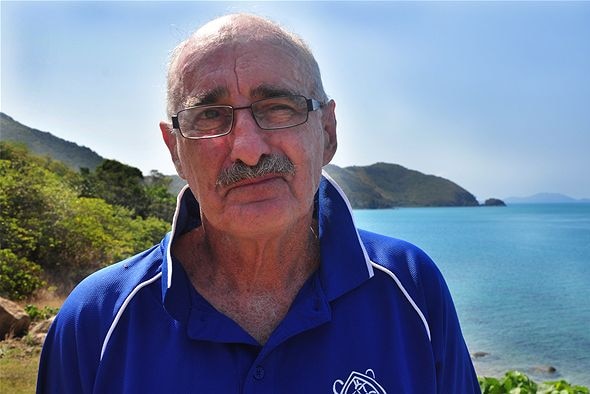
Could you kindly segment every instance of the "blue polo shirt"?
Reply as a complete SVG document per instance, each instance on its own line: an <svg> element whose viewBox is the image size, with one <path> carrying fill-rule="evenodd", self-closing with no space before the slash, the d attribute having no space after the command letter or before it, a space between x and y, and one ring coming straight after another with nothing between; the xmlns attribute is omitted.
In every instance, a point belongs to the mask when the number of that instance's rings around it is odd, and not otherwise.
<svg viewBox="0 0 590 394"><path fill-rule="evenodd" d="M324 173L316 198L321 256L320 267L304 284L283 320L263 346L232 320L218 311L194 289L181 265L170 252L170 244L175 237L200 225L199 206L189 188L180 193L172 230L159 244L140 254L101 270L81 282L66 300L49 332L42 352L37 393L338 393L480 393L479 386L447 286L435 265L421 250L405 242L356 229L349 203L338 186Z"/></svg>

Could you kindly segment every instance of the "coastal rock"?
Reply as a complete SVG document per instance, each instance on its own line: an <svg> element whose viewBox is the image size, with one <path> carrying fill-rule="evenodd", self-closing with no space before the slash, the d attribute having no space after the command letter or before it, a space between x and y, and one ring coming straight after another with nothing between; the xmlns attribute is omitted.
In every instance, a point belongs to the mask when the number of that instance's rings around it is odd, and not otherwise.
<svg viewBox="0 0 590 394"><path fill-rule="evenodd" d="M557 372L557 370L554 366L548 365L537 365L539 366L534 366L533 369L536 372L538 372L546 374L553 374Z"/></svg>
<svg viewBox="0 0 590 394"><path fill-rule="evenodd" d="M489 353L487 352L482 351L478 351L471 354L472 358L476 359L478 358L482 358L489 355Z"/></svg>
<svg viewBox="0 0 590 394"><path fill-rule="evenodd" d="M495 198L486 199L483 205L486 206L506 206L506 205L502 200Z"/></svg>
<svg viewBox="0 0 590 394"><path fill-rule="evenodd" d="M7 299L0 297L0 340L3 340L8 337L21 337L26 334L30 324L30 317L26 312L15 303Z"/></svg>

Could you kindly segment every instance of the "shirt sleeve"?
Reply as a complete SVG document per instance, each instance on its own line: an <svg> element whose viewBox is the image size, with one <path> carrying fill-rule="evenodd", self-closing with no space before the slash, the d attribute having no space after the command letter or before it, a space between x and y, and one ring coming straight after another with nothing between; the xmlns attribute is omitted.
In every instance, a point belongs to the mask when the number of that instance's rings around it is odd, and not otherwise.
<svg viewBox="0 0 590 394"><path fill-rule="evenodd" d="M41 356L37 384L37 393L91 393L94 370L89 366L97 364L88 362L90 350L81 350L77 341L75 323L66 317L62 315L57 317L46 337Z"/></svg>
<svg viewBox="0 0 590 394"><path fill-rule="evenodd" d="M95 281L86 279L73 291L63 304L48 333L41 354L36 393L58 393L62 394L77 393L92 393L96 374L99 366L101 346L104 335L104 325L101 318L101 305L107 304L101 294L101 290Z"/></svg>
<svg viewBox="0 0 590 394"><path fill-rule="evenodd" d="M437 393L480 393L480 388L470 355L461 330L458 317L450 292L440 271L425 254L426 261L421 268L421 290L424 296L426 315L431 333L431 343L436 365Z"/></svg>
<svg viewBox="0 0 590 394"><path fill-rule="evenodd" d="M426 253L417 247L407 242L360 230L369 256L393 272L401 282L424 316L430 332L431 346L435 365L437 393L462 394L481 393L476 374L460 326L459 321L449 289L439 269Z"/></svg>

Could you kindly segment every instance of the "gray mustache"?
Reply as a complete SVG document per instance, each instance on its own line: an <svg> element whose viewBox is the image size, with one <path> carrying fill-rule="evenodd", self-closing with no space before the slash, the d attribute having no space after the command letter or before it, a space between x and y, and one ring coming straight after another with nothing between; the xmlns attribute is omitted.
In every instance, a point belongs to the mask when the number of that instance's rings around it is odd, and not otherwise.
<svg viewBox="0 0 590 394"><path fill-rule="evenodd" d="M287 157L279 155L263 155L257 164L253 166L248 166L241 161L237 161L230 167L222 171L219 175L216 182L216 186L226 187L243 180L252 179L270 174L287 175L294 175L295 171L295 165Z"/></svg>

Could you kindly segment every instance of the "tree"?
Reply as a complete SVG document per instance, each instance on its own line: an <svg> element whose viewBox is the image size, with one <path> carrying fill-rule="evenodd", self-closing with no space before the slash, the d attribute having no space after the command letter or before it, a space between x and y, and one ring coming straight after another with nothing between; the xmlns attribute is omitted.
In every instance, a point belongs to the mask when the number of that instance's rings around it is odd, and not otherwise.
<svg viewBox="0 0 590 394"><path fill-rule="evenodd" d="M85 178L85 187L84 191L81 195L85 197L95 197L104 199L107 203L128 208L136 215L143 217L149 216L149 199L146 193L143 180L143 175L139 169L126 165L115 160L104 160L96 169L94 173L84 172L82 174Z"/></svg>
<svg viewBox="0 0 590 394"><path fill-rule="evenodd" d="M171 183L171 178L166 176L155 170L152 170L149 177L146 180L146 192L149 202L149 215L159 218L168 222L171 222L174 214L176 203L176 198L168 191Z"/></svg>

